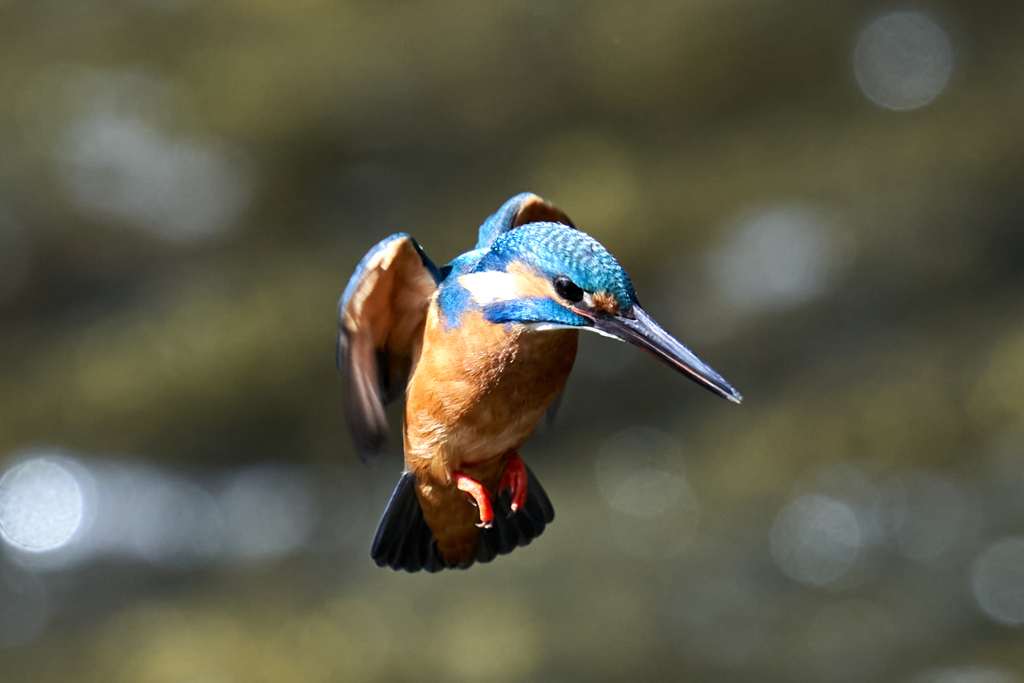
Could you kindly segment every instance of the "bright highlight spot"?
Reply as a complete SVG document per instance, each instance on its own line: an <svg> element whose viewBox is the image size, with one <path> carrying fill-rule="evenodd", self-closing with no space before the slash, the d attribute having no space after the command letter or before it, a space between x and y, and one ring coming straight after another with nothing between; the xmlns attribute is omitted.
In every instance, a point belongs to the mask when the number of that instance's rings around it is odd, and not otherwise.
<svg viewBox="0 0 1024 683"><path fill-rule="evenodd" d="M953 50L945 31L923 13L900 11L886 14L877 18L860 33L854 52L854 70L857 81L863 93L876 104L892 110L909 110L919 108L932 102L946 87L953 68Z"/></svg>
<svg viewBox="0 0 1024 683"><path fill-rule="evenodd" d="M855 513L860 533L860 543L862 548L878 546L887 539L885 498L861 463L845 462L825 470L818 475L816 483L816 492L846 503Z"/></svg>
<svg viewBox="0 0 1024 683"><path fill-rule="evenodd" d="M972 574L972 587L975 598L982 611L992 620L1005 625L1016 626L1024 624L1024 537L1013 537L1000 540L989 546L975 562Z"/></svg>
<svg viewBox="0 0 1024 683"><path fill-rule="evenodd" d="M850 241L830 224L823 212L813 207L796 204L779 206L740 215L731 229L729 240L722 248L712 253L709 262L712 280L726 300L738 309L757 310L786 309L798 306L818 298L834 283L846 264L851 251Z"/></svg>
<svg viewBox="0 0 1024 683"><path fill-rule="evenodd" d="M845 503L826 496L813 494L800 497L783 509L776 518L770 535L771 551L776 563L785 574L797 581L815 585L825 585L840 579L852 566L858 555L862 540L856 513Z"/></svg>
<svg viewBox="0 0 1024 683"><path fill-rule="evenodd" d="M31 552L52 551L65 545L73 536L82 522L84 508L82 492L75 477L61 465L46 458L37 458L13 466L0 480L0 537L16 548Z"/></svg>

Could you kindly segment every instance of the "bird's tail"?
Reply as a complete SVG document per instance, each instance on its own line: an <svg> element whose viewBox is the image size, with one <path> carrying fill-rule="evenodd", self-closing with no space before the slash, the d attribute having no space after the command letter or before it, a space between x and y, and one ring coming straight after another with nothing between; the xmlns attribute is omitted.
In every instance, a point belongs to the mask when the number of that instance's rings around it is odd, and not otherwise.
<svg viewBox="0 0 1024 683"><path fill-rule="evenodd" d="M502 493L495 502L494 524L490 529L480 529L476 556L465 563L457 565L446 563L439 553L431 531L425 521L415 490L415 475L409 471L403 474L380 521L371 549L371 556L378 566L411 572L423 570L433 573L447 568L467 568L475 562L489 562L499 555L508 554L517 547L527 545L544 531L546 525L554 519L554 511L545 492L531 471L527 467L527 502L515 513L511 512L509 491Z"/></svg>

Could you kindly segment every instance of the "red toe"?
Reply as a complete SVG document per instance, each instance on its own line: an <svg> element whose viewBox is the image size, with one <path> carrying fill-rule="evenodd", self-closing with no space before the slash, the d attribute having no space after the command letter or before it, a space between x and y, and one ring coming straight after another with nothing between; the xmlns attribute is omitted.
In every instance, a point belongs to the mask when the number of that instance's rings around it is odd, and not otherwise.
<svg viewBox="0 0 1024 683"><path fill-rule="evenodd" d="M508 459L499 486L499 493L507 489L511 489L512 498L510 507L513 513L525 505L527 494L527 474L525 466L517 453L513 453Z"/></svg>
<svg viewBox="0 0 1024 683"><path fill-rule="evenodd" d="M470 495L474 500L479 510L480 516L480 523L476 525L483 528L490 528L493 524L493 511L490 499L488 493L480 483L464 474L460 471L453 472L453 477L458 489Z"/></svg>

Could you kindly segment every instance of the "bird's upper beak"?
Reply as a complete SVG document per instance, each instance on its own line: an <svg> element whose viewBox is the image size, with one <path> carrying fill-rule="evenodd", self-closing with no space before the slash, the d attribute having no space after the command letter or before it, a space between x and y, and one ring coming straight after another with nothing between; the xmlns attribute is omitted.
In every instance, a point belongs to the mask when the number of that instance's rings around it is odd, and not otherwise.
<svg viewBox="0 0 1024 683"><path fill-rule="evenodd" d="M684 374L713 392L735 403L740 403L742 397L728 382L690 350L666 331L637 305L633 305L625 315L607 314L594 316L594 329L601 333L633 344L650 353L671 367Z"/></svg>

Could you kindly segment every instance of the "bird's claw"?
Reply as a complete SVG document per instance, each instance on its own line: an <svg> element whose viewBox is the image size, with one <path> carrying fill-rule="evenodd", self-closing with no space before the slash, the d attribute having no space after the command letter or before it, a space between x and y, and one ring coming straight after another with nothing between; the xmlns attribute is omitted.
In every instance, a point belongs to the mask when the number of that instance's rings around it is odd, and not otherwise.
<svg viewBox="0 0 1024 683"><path fill-rule="evenodd" d="M485 488L478 482L460 471L453 472L453 477L458 489L468 494L471 498L471 502L479 509L480 521L476 526L483 528L490 528L493 524L493 508L488 494Z"/></svg>
<svg viewBox="0 0 1024 683"><path fill-rule="evenodd" d="M507 489L511 489L511 512L514 513L526 504L527 492L527 472L524 464L517 453L512 453L506 462L505 468L499 486L499 494Z"/></svg>
<svg viewBox="0 0 1024 683"><path fill-rule="evenodd" d="M511 492L510 508L512 515L525 505L527 492L527 472L524 464L516 453L512 453L507 460L499 485L499 494L509 488ZM492 502L489 495L483 485L460 471L455 471L452 475L458 489L468 494L470 503L478 508L480 517L477 527L487 529L492 527L494 518Z"/></svg>

